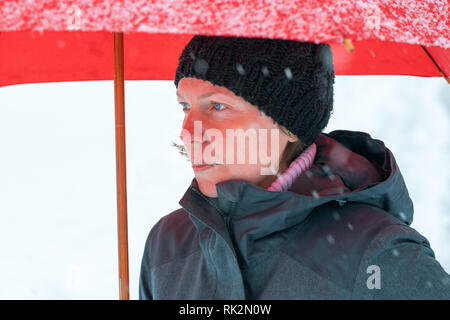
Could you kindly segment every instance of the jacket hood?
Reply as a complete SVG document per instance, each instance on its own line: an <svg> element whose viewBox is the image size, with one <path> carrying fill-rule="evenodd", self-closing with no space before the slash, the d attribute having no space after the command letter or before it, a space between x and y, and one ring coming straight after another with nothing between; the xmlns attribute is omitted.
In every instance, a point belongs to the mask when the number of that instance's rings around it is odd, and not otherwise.
<svg viewBox="0 0 450 320"><path fill-rule="evenodd" d="M227 232L223 226L223 217L232 218L233 233L244 260L248 263L253 253L263 250L263 246L258 249L258 240L280 231L290 228L306 219L314 208L335 200L343 205L347 202L355 202L367 204L382 209L408 225L413 221L413 204L410 198L403 178L392 153L380 140L371 138L369 134L357 131L336 130L329 133L321 133L315 142L317 150L312 166L298 176L288 191L280 192L269 191L242 180L230 180L221 182L216 185L218 194L218 198L211 198L204 195L199 191L197 181L193 179L191 185L179 203L190 215L198 230L201 231L201 225L208 225L225 238Z"/></svg>

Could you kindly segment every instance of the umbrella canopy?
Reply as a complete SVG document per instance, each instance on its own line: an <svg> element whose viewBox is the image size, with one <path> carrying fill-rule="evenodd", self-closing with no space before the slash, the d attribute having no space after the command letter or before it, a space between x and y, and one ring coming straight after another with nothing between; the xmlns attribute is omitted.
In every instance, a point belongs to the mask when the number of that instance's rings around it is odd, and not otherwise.
<svg viewBox="0 0 450 320"><path fill-rule="evenodd" d="M0 86L27 83L65 81L114 80L115 90L117 190L119 261L119 283L121 299L128 299L128 264L124 95L124 80L173 80L179 55L194 34L272 38L329 43L332 49L336 75L369 74L394 74L424 76L442 76L449 82L450 68L450 39L448 17L449 1L421 0L383 0L377 1L347 0L309 0L301 1L279 0L232 0L227 1L191 0L123 0L119 1L111 0L4 0L0 4Z"/></svg>
<svg viewBox="0 0 450 320"><path fill-rule="evenodd" d="M125 80L173 80L179 54L194 34L263 37L329 43L333 52L336 75L389 74L425 76L444 76L448 79L450 68L449 2L432 0L396 0L364 1L358 0L256 1L162 0L158 1L130 0L123 1L101 0L92 1L46 0L31 2L27 0L2 1L0 10L0 86L23 83L86 80L111 80L113 73L112 30L126 33L125 50Z"/></svg>

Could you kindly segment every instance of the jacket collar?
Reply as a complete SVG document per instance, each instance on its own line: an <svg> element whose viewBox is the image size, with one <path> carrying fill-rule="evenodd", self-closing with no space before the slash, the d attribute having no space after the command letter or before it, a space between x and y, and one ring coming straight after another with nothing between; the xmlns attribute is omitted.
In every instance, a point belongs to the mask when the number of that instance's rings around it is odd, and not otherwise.
<svg viewBox="0 0 450 320"><path fill-rule="evenodd" d="M231 248L234 247L232 237L234 238L238 247L236 254L237 258L243 261L245 267L256 263L270 253L270 248L275 249L283 239L282 237L267 237L278 231L286 230L302 222L314 208L331 200L324 197L315 199L310 196L289 192L274 192L263 189L243 180L230 180L221 182L216 185L218 194L218 198L211 198L204 195L199 191L197 182L194 177L189 188L179 203L195 219L191 219L199 232L204 226L208 226L224 238ZM232 226L232 230L227 230L225 219L230 219ZM301 208L299 211L294 208Z"/></svg>

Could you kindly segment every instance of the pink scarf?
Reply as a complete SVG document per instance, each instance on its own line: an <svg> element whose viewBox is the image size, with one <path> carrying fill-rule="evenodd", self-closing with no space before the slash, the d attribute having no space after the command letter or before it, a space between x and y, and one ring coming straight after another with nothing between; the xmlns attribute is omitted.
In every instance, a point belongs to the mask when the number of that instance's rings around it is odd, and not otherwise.
<svg viewBox="0 0 450 320"><path fill-rule="evenodd" d="M316 152L316 146L314 142L294 160L290 165L282 174L278 174L278 177L271 185L267 190L280 192L281 191L287 191L295 180L301 173L310 168L314 160Z"/></svg>

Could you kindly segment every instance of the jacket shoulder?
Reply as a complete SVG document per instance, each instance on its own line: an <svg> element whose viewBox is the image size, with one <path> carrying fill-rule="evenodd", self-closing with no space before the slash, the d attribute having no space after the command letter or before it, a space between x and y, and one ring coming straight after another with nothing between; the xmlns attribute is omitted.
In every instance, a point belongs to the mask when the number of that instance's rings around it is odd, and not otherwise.
<svg viewBox="0 0 450 320"><path fill-rule="evenodd" d="M435 255L428 240L416 230L404 224L395 224L387 227L377 234L362 257L358 274L355 280L352 296L356 299L450 299L450 277L435 258Z"/></svg>
<svg viewBox="0 0 450 320"><path fill-rule="evenodd" d="M182 208L180 208L163 217L152 227L147 238L144 251L144 259L148 259L148 267L155 267L178 258L182 258L200 249L198 238L198 235L193 224L189 218L189 214Z"/></svg>
<svg viewBox="0 0 450 320"><path fill-rule="evenodd" d="M349 291L352 290L361 260L370 244L380 231L391 225L403 223L382 209L364 203L354 202L348 202L342 206L335 200L315 208L304 222L298 228L292 239L283 250L288 255L322 277Z"/></svg>

